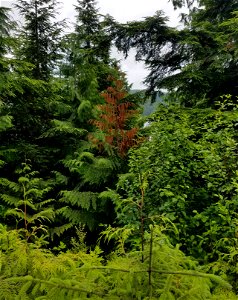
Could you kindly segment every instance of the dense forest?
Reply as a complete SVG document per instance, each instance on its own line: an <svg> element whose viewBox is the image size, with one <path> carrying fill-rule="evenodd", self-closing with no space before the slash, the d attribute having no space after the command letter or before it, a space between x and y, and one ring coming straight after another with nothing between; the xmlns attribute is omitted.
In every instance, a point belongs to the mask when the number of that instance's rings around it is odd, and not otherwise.
<svg viewBox="0 0 238 300"><path fill-rule="evenodd" d="M10 9L0 6L0 300L75 300L79 299L138 300L200 300L204 299L223 300L238 299L238 54L238 0L171 0L174 9L186 8L188 13L181 13L181 25L178 29L167 25L168 18L161 10L141 20L121 24L110 16L101 14L96 0L76 0L74 27L70 27L67 20L59 20L60 4L54 0L14 0L14 8L20 16L21 22L14 20ZM135 59L144 63L149 72L145 80L147 90L133 92L117 60L111 56L113 46L126 57L133 48L136 54ZM152 114L149 103L154 106Z"/></svg>

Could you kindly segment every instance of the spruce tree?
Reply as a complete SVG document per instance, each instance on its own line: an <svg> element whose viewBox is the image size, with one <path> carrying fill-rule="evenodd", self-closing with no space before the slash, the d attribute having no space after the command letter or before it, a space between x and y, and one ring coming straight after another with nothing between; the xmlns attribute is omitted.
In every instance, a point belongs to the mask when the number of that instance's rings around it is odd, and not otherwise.
<svg viewBox="0 0 238 300"><path fill-rule="evenodd" d="M89 57L89 62L94 63L97 61L102 61L107 63L109 60L109 54L111 42L103 27L103 18L99 14L98 8L96 6L96 0L77 0L78 4L76 7L76 12L77 12L75 32L76 32L76 40L78 44L79 49L83 49L88 51L85 51L85 55Z"/></svg>
<svg viewBox="0 0 238 300"><path fill-rule="evenodd" d="M111 39L105 27L105 18L99 15L95 0L83 0L78 2L76 9L76 23L74 32L66 37L66 48L65 63L62 67L62 74L67 78L72 78L72 80L68 82L73 97L78 98L78 102L82 104L81 109L84 103L87 107L82 111L87 115L84 119L88 119L87 111L91 111L88 107L90 103L93 105L101 102L100 98L95 95L106 89L110 83L108 80L108 76L117 73L114 60L110 59L110 55ZM89 102L83 102L82 100L88 100Z"/></svg>
<svg viewBox="0 0 238 300"><path fill-rule="evenodd" d="M56 62L60 57L60 37L62 30L62 26L64 22L56 22L57 6L58 2L53 0L18 0L16 7L24 19L24 24L22 32L21 46L19 52L20 57L34 65L32 72L33 79L49 80L50 74L54 70Z"/></svg>
<svg viewBox="0 0 238 300"><path fill-rule="evenodd" d="M1 94L2 100L8 109L9 114L13 117L12 121L13 127L8 131L1 134L2 147L16 149L16 154L12 162L11 170L14 172L16 166L24 161L26 157L30 159L36 169L43 167L45 169L50 157L50 150L45 145L45 141L39 138L49 127L49 123L52 115L51 102L56 102L59 97L58 87L54 84L50 82L50 75L53 68L53 64L58 58L58 47L59 37L61 29L58 23L54 21L56 12L55 7L57 3L51 0L37 1L19 1L16 6L24 18L24 23L23 28L17 27L15 31L14 41L11 58L8 58L9 67L9 71L4 78L5 84L1 86ZM37 161L37 167L34 165ZM8 175L12 172L9 170Z"/></svg>
<svg viewBox="0 0 238 300"><path fill-rule="evenodd" d="M48 170L53 170L52 164L56 163L51 148L41 136L49 127L52 112L51 105L52 101L57 102L59 92L57 86L50 82L42 81L49 79L51 56L49 45L50 45L52 36L47 36L49 32L48 29L44 32L46 19L52 15L52 6L48 11L46 7L41 8L42 2L35 2L39 10L38 19L34 19L33 3L22 2L25 6L23 9L27 10L25 29L28 28L25 32L25 36L19 35L19 27L15 29L13 37L11 29L12 25L6 15L2 14L8 10L2 9L0 29L1 34L0 37L1 46L0 65L4 67L0 71L0 77L1 81L0 90L1 94L0 99L0 113L1 129L8 127L8 130L0 130L0 137L1 143L0 148L1 164L1 179L12 181L16 180L15 170L28 158L32 161L33 168L39 172L40 177L49 179L50 175ZM38 22L39 35L40 39L45 34L45 40L41 39L39 42L40 48L39 53L43 56L39 58L36 49L36 41L34 38L34 30L30 31L29 27L31 23ZM11 55L6 55L8 50L11 45ZM36 58L40 60L35 65ZM42 50L48 51L47 53Z"/></svg>

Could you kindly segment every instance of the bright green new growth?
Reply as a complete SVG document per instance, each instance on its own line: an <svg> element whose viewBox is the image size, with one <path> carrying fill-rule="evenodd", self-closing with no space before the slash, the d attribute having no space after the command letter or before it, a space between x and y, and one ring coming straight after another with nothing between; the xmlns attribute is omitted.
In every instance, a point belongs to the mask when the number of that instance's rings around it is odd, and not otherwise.
<svg viewBox="0 0 238 300"><path fill-rule="evenodd" d="M42 178L37 178L38 172L32 171L29 163L23 163L20 169L19 168L16 172L18 176L17 182L11 181L6 178L0 178L0 183L1 189L0 198L3 203L2 208L2 215L11 225L9 226L13 227L12 221L13 219L17 229L23 229L26 239L35 239L38 235L46 232L47 225L54 219L55 215L52 205L53 199L48 199L44 197L51 189L52 182L43 181Z"/></svg>
<svg viewBox="0 0 238 300"><path fill-rule="evenodd" d="M5 227L0 226L0 263L1 267L0 272L0 300L23 299L31 299L38 300L43 299L52 300L57 299L61 300L84 299L145 299L185 299L190 300L205 299L211 299L211 287L216 286L222 286L225 291L231 287L221 279L213 275L200 273L196 263L184 255L178 248L174 248L169 244L167 239L160 231L158 227L151 228L151 233L146 233L145 260L143 264L140 259L140 252L134 251L123 254L117 253L108 260L103 260L100 256L101 250L97 247L88 254L82 250L63 253L56 256L49 251L38 248L33 244L29 244L19 238L18 232L14 230L8 232Z"/></svg>

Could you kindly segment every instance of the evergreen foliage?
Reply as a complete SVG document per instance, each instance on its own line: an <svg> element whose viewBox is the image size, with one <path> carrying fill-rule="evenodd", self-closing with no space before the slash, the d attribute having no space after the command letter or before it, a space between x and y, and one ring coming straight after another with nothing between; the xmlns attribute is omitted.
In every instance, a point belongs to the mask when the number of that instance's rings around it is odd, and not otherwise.
<svg viewBox="0 0 238 300"><path fill-rule="evenodd" d="M106 150L112 153L115 152L121 157L125 156L129 148L130 148L136 144L136 135L138 130L139 129L135 127L131 128L127 128L131 125L129 123L138 112L134 108L135 108L135 104L126 99L127 94L122 80L115 80L114 83L115 86L109 87L102 95L105 100L105 104L100 105L96 106L99 113L97 120L92 120L92 122L99 130L98 134L91 136L92 141L96 144L101 151Z"/></svg>
<svg viewBox="0 0 238 300"><path fill-rule="evenodd" d="M96 6L96 0L77 0L78 4L76 7L77 16L76 21L77 21L76 28L76 40L79 48L85 50L85 56L89 58L89 63L94 63L101 61L107 63L109 62L109 55L111 43L110 38L106 33L104 29L104 24L102 18L100 16L98 8Z"/></svg>
<svg viewBox="0 0 238 300"><path fill-rule="evenodd" d="M4 113L4 106L2 101L0 99L0 133L12 127L12 122L11 124L12 119L11 116L8 115ZM4 152L2 152L1 146L0 148L0 169L5 163L3 159L2 161L2 156L4 156Z"/></svg>
<svg viewBox="0 0 238 300"><path fill-rule="evenodd" d="M58 2L51 0L18 0L16 6L16 7L25 20L23 28L22 36L20 39L21 44L18 53L19 57L33 64L34 66L32 73L34 79L49 80L50 74L55 68L55 63L60 59L60 37L62 30L62 26L65 22L55 22L57 12L56 9Z"/></svg>
<svg viewBox="0 0 238 300"><path fill-rule="evenodd" d="M74 252L61 253L56 256L46 250L42 250L33 244L29 244L19 239L18 233L14 230L9 232L1 225L0 229L1 271L0 299L103 299L148 299L198 299L211 298L211 288L215 285L223 286L225 290L231 287L217 276L200 273L195 263L190 259L184 256L181 251L171 246L164 235L157 229L153 231L153 247L151 252L151 241L145 250L149 256L149 260L141 264L138 252L133 252L120 256L112 256L110 260L104 262L100 256L101 251L98 247L93 251L87 253L82 250ZM148 239L152 238L148 234Z"/></svg>
<svg viewBox="0 0 238 300"><path fill-rule="evenodd" d="M108 16L102 16L95 0L78 0L76 7L76 23L73 32L63 35L61 26L67 23L56 21L58 2L53 0L18 0L16 6L23 19L23 27L11 21L8 9L0 7L0 262L0 300L26 299L122 299L196 300L201 299L238 299L224 279L231 283L237 293L237 124L237 16L238 6L236 0L200 0L171 0L175 8L188 7L188 14L182 14L183 27L179 29L168 27L166 17L161 11L143 20L120 24ZM139 107L146 95L132 93L118 62L110 58L110 52L113 41L126 56L131 48L136 48L136 60L142 60L151 71L146 80L151 95L165 88L167 96L154 114L146 120L140 115ZM149 126L141 128L146 121Z"/></svg>
<svg viewBox="0 0 238 300"><path fill-rule="evenodd" d="M44 196L48 194L52 187L52 183L44 181L40 178L36 177L38 172L31 170L31 165L27 163L23 163L20 169L17 170L18 177L17 182L11 181L6 178L1 178L0 181L1 190L0 197L2 203L1 208L1 218L6 218L11 227L22 228L27 239L31 239L33 232L36 236L37 231L41 231L40 234L44 233L46 228L47 223L51 222L54 218L55 214L52 205L53 199L48 199Z"/></svg>
<svg viewBox="0 0 238 300"><path fill-rule="evenodd" d="M162 12L158 12L152 17L148 17L143 21L128 22L127 24L123 25L112 23L112 34L115 39L115 43L118 49L123 51L126 55L131 48L136 48L136 60L144 62L150 72L145 81L148 86L148 92L154 95L156 92L160 92L165 89L174 95L176 100L179 96L181 102L190 107L198 105L203 107L212 106L219 97L226 94L232 94L234 97L238 95L237 86L237 53L235 49L236 40L234 27L223 26L228 22L235 23L236 16L235 12L238 8L237 1L215 1L198 1L198 8L190 9L189 14L182 16L184 23L184 28L179 30L166 26L166 19ZM179 6L185 1L174 1L175 6Z"/></svg>
<svg viewBox="0 0 238 300"><path fill-rule="evenodd" d="M182 8L183 7L187 5L188 9L189 8L194 4L195 0L170 0L170 3L171 1L174 7L174 9Z"/></svg>
<svg viewBox="0 0 238 300"><path fill-rule="evenodd" d="M11 123L11 118L12 120L11 116L5 114L4 111L4 106L2 101L0 101L0 132L3 131L8 130L6 129L11 128L12 124Z"/></svg>
<svg viewBox="0 0 238 300"><path fill-rule="evenodd" d="M0 6L0 56L1 60L0 59L1 65L0 71L2 72L2 61L1 61L5 54L7 53L9 49L9 45L11 40L10 35L10 31L14 28L14 24L11 20L9 16L9 13L10 9L5 7Z"/></svg>

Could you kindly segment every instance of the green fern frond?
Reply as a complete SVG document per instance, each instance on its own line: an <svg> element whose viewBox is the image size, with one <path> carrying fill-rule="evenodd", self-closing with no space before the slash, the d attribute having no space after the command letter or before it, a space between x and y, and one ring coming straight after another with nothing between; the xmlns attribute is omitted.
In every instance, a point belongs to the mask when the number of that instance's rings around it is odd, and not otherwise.
<svg viewBox="0 0 238 300"><path fill-rule="evenodd" d="M5 217L9 216L16 217L18 219L24 219L24 212L22 210L15 208L13 209L7 209L7 211L5 213Z"/></svg>
<svg viewBox="0 0 238 300"><path fill-rule="evenodd" d="M64 196L59 200L62 202L80 207L84 209L88 210L92 207L95 211L96 209L96 207L97 193L89 192L80 192L76 190L71 190L73 191L61 191L61 195Z"/></svg>
<svg viewBox="0 0 238 300"><path fill-rule="evenodd" d="M85 152L85 151L83 152L79 155L78 160L81 162L85 162L91 164L89 163L93 163L95 158L94 157L93 153L89 152Z"/></svg>
<svg viewBox="0 0 238 300"><path fill-rule="evenodd" d="M116 203L120 199L120 195L115 191L110 189L107 190L102 192L98 195L98 198L107 200L108 199L109 199Z"/></svg>
<svg viewBox="0 0 238 300"><path fill-rule="evenodd" d="M62 160L63 165L67 168L73 173L74 172L78 173L79 172L79 168L81 164L81 162L76 159L66 159Z"/></svg>
<svg viewBox="0 0 238 300"><path fill-rule="evenodd" d="M213 281L222 286L223 290L220 298L216 295L213 300L225 300L221 297L232 293L226 291L227 286L221 279L217 280L217 276L201 273L195 270L191 271L180 266L187 261L190 266L190 258L185 256L178 248L173 248L164 237L156 233L153 243L152 261L153 265L151 283L150 285L148 277L148 259L141 263L140 252L136 251L127 252L126 255L111 255L110 260L105 261L101 256L101 250L97 247L92 251L63 252L58 255L53 255L50 251L41 249L20 239L17 231L7 231L5 226L0 225L0 251L0 277L0 299L7 299L11 300L22 299L68 300L77 299L83 300L90 299L122 300L141 299L162 299L195 300L212 299L211 292L214 288ZM150 242L146 240L145 251L147 257L151 255ZM196 262L193 267L196 268Z"/></svg>
<svg viewBox="0 0 238 300"><path fill-rule="evenodd" d="M86 130L75 127L73 123L69 121L64 121L56 120L56 119L52 121L52 128L50 129L41 136L43 138L48 137L52 137L64 134L67 135L69 134L72 135L79 137L85 135L86 131Z"/></svg>
<svg viewBox="0 0 238 300"><path fill-rule="evenodd" d="M92 185L100 185L106 182L107 182L108 179L112 174L114 170L114 166L113 162L109 159L99 157L94 159L93 163L89 164L90 163L85 163L81 165L81 168L79 172L80 173L82 177L84 182L89 184Z"/></svg>
<svg viewBox="0 0 238 300"><path fill-rule="evenodd" d="M8 188L14 192L18 192L21 191L21 186L17 183L11 181L6 178L0 178L0 185L3 187Z"/></svg>
<svg viewBox="0 0 238 300"><path fill-rule="evenodd" d="M4 161L0 159L0 168L4 166L5 164L5 162Z"/></svg>
<svg viewBox="0 0 238 300"><path fill-rule="evenodd" d="M97 222L90 211L84 210L77 210L73 208L68 207L64 207L58 210L58 212L65 218L73 224L76 225L82 225L86 224L89 228L91 231L97 224Z"/></svg>
<svg viewBox="0 0 238 300"><path fill-rule="evenodd" d="M21 167L16 170L16 174L18 174L18 183L13 182L5 178L0 178L0 185L4 186L4 194L0 194L0 199L2 199L6 205L2 210L5 217L11 216L16 219L16 223L20 226L24 226L24 229L28 231L28 235L31 235L30 231L34 232L33 225L37 224L44 223L52 222L55 217L55 213L51 206L54 199L45 199L47 194L52 190L53 184L51 180L46 180L45 182L42 178L34 177L39 175L39 171L32 171L31 166L28 162L24 162L26 163L22 163ZM42 230L41 233L46 234Z"/></svg>
<svg viewBox="0 0 238 300"><path fill-rule="evenodd" d="M25 192L25 196L31 196L41 198L44 192L45 191L40 191L39 189L35 188L31 188Z"/></svg>
<svg viewBox="0 0 238 300"><path fill-rule="evenodd" d="M43 208L44 207L49 204L52 204L52 202L55 202L55 199L48 199L46 200L41 201L38 203L36 203L36 207L39 209Z"/></svg>
<svg viewBox="0 0 238 300"><path fill-rule="evenodd" d="M88 116L89 118L91 113L92 107L92 103L88 100L83 100L78 107L77 112L78 116L82 119L84 120L88 119Z"/></svg>
<svg viewBox="0 0 238 300"><path fill-rule="evenodd" d="M78 210L72 209L70 207L66 206L65 206L60 209L58 209L58 213L74 224L80 224L80 213L82 213Z"/></svg>
<svg viewBox="0 0 238 300"><path fill-rule="evenodd" d="M27 219L29 223L35 223L36 221L43 222L41 221L47 222L45 221L49 222L53 221L55 217L55 213L53 209L54 208L47 208L31 216L30 217L29 215Z"/></svg>
<svg viewBox="0 0 238 300"><path fill-rule="evenodd" d="M71 223L64 224L64 225L52 228L49 229L49 233L52 240L53 239L55 235L59 237L63 234L68 230L74 226L74 224L70 222Z"/></svg>
<svg viewBox="0 0 238 300"><path fill-rule="evenodd" d="M19 200L20 199L11 195L6 194L2 194L1 196L0 194L0 197L4 202L10 206L14 206L16 207Z"/></svg>
<svg viewBox="0 0 238 300"><path fill-rule="evenodd" d="M18 178L18 182L21 184L25 184L29 183L29 178L21 176Z"/></svg>
<svg viewBox="0 0 238 300"><path fill-rule="evenodd" d="M67 184L68 182L68 178L61 173L57 171L53 171L51 172L55 177L56 184Z"/></svg>
<svg viewBox="0 0 238 300"><path fill-rule="evenodd" d="M0 132L4 131L12 127L12 117L7 115L3 116L0 116Z"/></svg>
<svg viewBox="0 0 238 300"><path fill-rule="evenodd" d="M36 209L36 205L33 204L31 199L23 200L19 199L16 205L15 205L17 208L23 206L25 206L32 209L32 210L36 211L37 207Z"/></svg>

